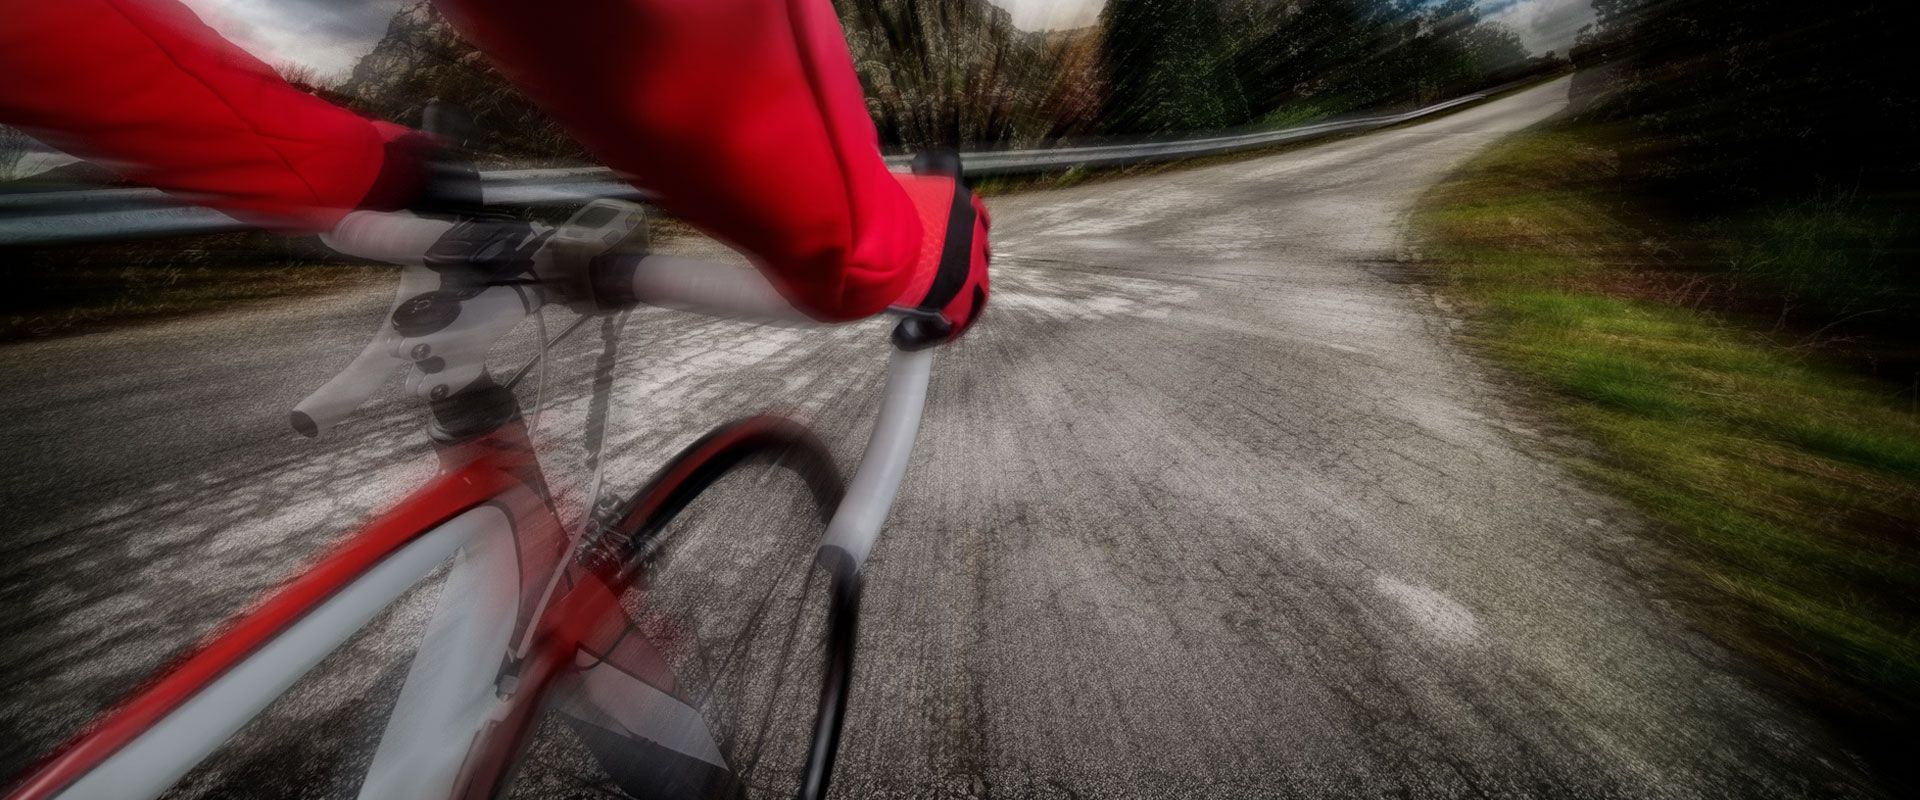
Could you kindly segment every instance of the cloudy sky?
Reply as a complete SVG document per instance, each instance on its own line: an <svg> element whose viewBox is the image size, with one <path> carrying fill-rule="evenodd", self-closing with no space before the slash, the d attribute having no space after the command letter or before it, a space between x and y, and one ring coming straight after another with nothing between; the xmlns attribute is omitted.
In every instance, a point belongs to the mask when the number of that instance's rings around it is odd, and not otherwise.
<svg viewBox="0 0 1920 800"><path fill-rule="evenodd" d="M183 0L216 29L268 62L307 65L326 75L343 76L383 33L387 19L408 0ZM1565 51L1580 26L1593 18L1588 0L1482 0L1494 19L1512 27L1535 53L1553 50ZM1029 30L1076 27L1093 22L1105 0L989 0L1009 10L1016 25Z"/></svg>
<svg viewBox="0 0 1920 800"><path fill-rule="evenodd" d="M306 65L328 75L343 77L384 33L387 22L395 10L407 4L402 0L182 0L220 33L269 63Z"/></svg>
<svg viewBox="0 0 1920 800"><path fill-rule="evenodd" d="M1580 28L1593 20L1590 0L1481 0L1480 5L1494 19L1514 29L1535 55L1555 49L1564 54ZM1030 30L1079 27L1094 21L1106 0L989 0L1011 12L1015 25Z"/></svg>
<svg viewBox="0 0 1920 800"><path fill-rule="evenodd" d="M1486 0L1480 6L1488 10L1491 19L1506 25L1519 34L1524 44L1537 55L1550 51L1566 54L1581 27L1593 22L1593 12L1589 0Z"/></svg>

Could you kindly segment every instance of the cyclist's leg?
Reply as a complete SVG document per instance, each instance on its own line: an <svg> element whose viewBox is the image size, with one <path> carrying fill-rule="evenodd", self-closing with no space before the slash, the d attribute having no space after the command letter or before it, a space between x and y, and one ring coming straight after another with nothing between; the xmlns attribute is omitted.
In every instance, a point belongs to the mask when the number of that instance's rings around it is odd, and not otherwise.
<svg viewBox="0 0 1920 800"><path fill-rule="evenodd" d="M288 85L268 66L217 34L177 0L0 0L0 124L15 126L51 146L109 167L136 181L182 195L256 223L289 230L325 230L353 207L403 207L420 187L425 144L401 127L370 121Z"/></svg>
<svg viewBox="0 0 1920 800"><path fill-rule="evenodd" d="M492 58L507 75L608 165L633 175L641 185L658 193L662 206L758 258L788 298L815 317L832 320L866 317L899 300L914 277L923 244L921 218L912 200L886 168L841 29L828 0L546 0L436 0L459 30Z"/></svg>

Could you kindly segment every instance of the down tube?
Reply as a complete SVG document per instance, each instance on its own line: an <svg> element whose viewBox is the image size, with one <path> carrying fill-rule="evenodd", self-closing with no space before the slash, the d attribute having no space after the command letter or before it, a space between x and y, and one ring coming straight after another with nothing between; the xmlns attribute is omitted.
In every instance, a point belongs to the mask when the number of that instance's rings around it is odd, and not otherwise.
<svg viewBox="0 0 1920 800"><path fill-rule="evenodd" d="M159 796L381 611L452 556L487 531L510 525L504 513L494 506L481 506L458 516L388 556L208 686L59 794L62 798L150 798Z"/></svg>
<svg viewBox="0 0 1920 800"><path fill-rule="evenodd" d="M934 348L913 351L895 350L891 353L881 409L860 465L824 537L819 556L823 565L845 577L857 573L870 553L898 491L911 456L926 401Z"/></svg>

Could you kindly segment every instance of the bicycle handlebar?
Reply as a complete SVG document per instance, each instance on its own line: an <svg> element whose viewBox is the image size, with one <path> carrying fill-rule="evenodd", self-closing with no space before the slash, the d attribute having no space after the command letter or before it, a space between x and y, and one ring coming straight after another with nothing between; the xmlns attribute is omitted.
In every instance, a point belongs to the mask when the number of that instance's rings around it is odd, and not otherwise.
<svg viewBox="0 0 1920 800"><path fill-rule="evenodd" d="M794 308L763 275L754 269L665 255L616 255L593 264L595 279L634 302L738 320L785 326L819 325L816 321Z"/></svg>
<svg viewBox="0 0 1920 800"><path fill-rule="evenodd" d="M355 212L321 238L330 247L345 254L403 266L402 279L393 303L369 345L337 375L293 408L289 421L300 434L314 438L333 427L369 399L396 367L412 364L406 387L409 393L436 402L486 382L486 357L493 344L546 302L565 302L581 313L607 312L641 303L735 319L787 326L819 324L794 308L763 275L753 269L625 250L644 235L644 216L636 205L596 200L559 227L513 222L472 224L501 226L504 236L470 236L486 250L474 255L497 267L500 246L515 260L503 283L483 270L462 270L465 265L445 263L445 242L472 232L461 223L392 212Z"/></svg>
<svg viewBox="0 0 1920 800"><path fill-rule="evenodd" d="M421 266L432 247L456 225L451 221L419 217L402 212L363 212L349 214L331 231L321 234L320 240L331 249L347 255L404 266Z"/></svg>

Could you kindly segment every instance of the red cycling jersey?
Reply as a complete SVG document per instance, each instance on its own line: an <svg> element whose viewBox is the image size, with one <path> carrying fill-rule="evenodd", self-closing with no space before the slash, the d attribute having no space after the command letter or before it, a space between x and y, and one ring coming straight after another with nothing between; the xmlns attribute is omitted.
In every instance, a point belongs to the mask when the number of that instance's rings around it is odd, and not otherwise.
<svg viewBox="0 0 1920 800"><path fill-rule="evenodd" d="M890 304L920 304L913 287L932 284L954 198L950 189L907 191L902 181L951 185L950 179L897 177L886 170L841 30L828 0L438 0L437 7L514 82L603 161L658 195L660 206L755 257L792 301L821 320L867 317ZM325 230L352 209L404 207L424 180L404 127L369 120L293 88L258 59L221 38L177 0L0 0L0 119L61 150L108 165L133 179L266 226L294 232ZM968 287L943 306L962 329L985 296L985 213L960 220L975 227L968 249L977 252Z"/></svg>

